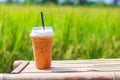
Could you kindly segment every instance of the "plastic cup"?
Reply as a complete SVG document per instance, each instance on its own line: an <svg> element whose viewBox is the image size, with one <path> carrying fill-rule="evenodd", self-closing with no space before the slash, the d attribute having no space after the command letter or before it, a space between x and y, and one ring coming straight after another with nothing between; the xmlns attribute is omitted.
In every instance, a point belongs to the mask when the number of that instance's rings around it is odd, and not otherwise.
<svg viewBox="0 0 120 80"><path fill-rule="evenodd" d="M44 27L34 27L33 26L32 31L30 35L32 37L32 41L34 56L36 68L41 69L47 69L51 67L52 53L52 41L54 33L53 32L52 27L45 27L45 29L42 28Z"/></svg>

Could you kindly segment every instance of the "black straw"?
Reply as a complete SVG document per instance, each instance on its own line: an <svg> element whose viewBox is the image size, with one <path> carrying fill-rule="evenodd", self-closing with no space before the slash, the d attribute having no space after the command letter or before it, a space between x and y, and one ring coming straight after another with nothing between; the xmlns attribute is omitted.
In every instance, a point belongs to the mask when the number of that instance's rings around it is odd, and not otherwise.
<svg viewBox="0 0 120 80"><path fill-rule="evenodd" d="M41 13L42 25L42 26L45 31L44 23L43 12L41 12Z"/></svg>

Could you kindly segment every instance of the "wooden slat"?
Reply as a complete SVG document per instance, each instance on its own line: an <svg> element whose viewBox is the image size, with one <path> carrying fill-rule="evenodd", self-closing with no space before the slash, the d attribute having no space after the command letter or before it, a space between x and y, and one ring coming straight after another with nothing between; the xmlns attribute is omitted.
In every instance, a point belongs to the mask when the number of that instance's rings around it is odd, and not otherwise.
<svg viewBox="0 0 120 80"><path fill-rule="evenodd" d="M120 72L114 72L116 80L120 80Z"/></svg>
<svg viewBox="0 0 120 80"><path fill-rule="evenodd" d="M78 63L84 63L82 64L89 63L105 63L109 62L107 63L118 62L119 61L120 63L120 59L91 59L89 60L54 60L51 62L56 63L72 63L70 64L75 63L73 64Z"/></svg>
<svg viewBox="0 0 120 80"><path fill-rule="evenodd" d="M23 61L20 65L11 72L11 74L17 74L21 72L23 69L24 71L24 69L29 63L29 61Z"/></svg>
<svg viewBox="0 0 120 80"><path fill-rule="evenodd" d="M28 68L28 66L26 70L25 68L21 73L54 73L65 72L63 73L68 72L120 72L120 71L119 67L111 68L113 67L109 68L105 67L107 68L60 68L56 67L46 70L41 70L34 68Z"/></svg>
<svg viewBox="0 0 120 80"><path fill-rule="evenodd" d="M53 60L52 63L59 63L57 64L62 63L69 64L67 63L74 64L72 63L76 64L80 64L78 63L83 64L97 63L99 64L100 63L109 63L120 62L120 59L92 59L88 60ZM30 61L30 63L34 63L34 61Z"/></svg>
<svg viewBox="0 0 120 80"><path fill-rule="evenodd" d="M4 74L0 74L0 80L4 80L3 79Z"/></svg>
<svg viewBox="0 0 120 80"><path fill-rule="evenodd" d="M93 63L89 64L52 64L52 67L110 67L114 66L112 67L120 66L120 62L118 63L102 63L104 64L100 63L92 64Z"/></svg>
<svg viewBox="0 0 120 80"><path fill-rule="evenodd" d="M35 74L31 73L29 73L25 74L27 73L14 74L10 75L6 75L5 80L49 80L47 79L52 80L54 80L52 79L57 80L74 80L72 79L77 80L113 80L115 75L112 74L112 72L94 72L90 73L92 72L75 73L71 72L72 73L33 73Z"/></svg>
<svg viewBox="0 0 120 80"><path fill-rule="evenodd" d="M16 60L15 62L14 60L13 69L14 69L20 65L24 60Z"/></svg>

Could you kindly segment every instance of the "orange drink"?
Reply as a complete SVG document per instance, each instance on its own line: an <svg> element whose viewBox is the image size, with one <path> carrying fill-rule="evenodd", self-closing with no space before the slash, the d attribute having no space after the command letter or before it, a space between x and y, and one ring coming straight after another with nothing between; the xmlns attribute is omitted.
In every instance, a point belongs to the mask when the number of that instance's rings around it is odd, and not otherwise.
<svg viewBox="0 0 120 80"><path fill-rule="evenodd" d="M38 69L47 69L51 67L52 53L52 44L53 34L54 34L51 27L45 27L44 31L42 27L33 27L32 31L30 35L32 38L33 50L34 54L35 64Z"/></svg>

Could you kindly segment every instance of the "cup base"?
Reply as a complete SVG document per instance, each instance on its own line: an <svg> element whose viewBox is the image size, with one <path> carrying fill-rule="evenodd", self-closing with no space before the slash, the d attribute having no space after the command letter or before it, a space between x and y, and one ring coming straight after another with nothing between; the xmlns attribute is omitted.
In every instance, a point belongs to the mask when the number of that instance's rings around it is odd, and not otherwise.
<svg viewBox="0 0 120 80"><path fill-rule="evenodd" d="M43 70L47 70L51 68L51 67L44 68L36 67L38 69Z"/></svg>

